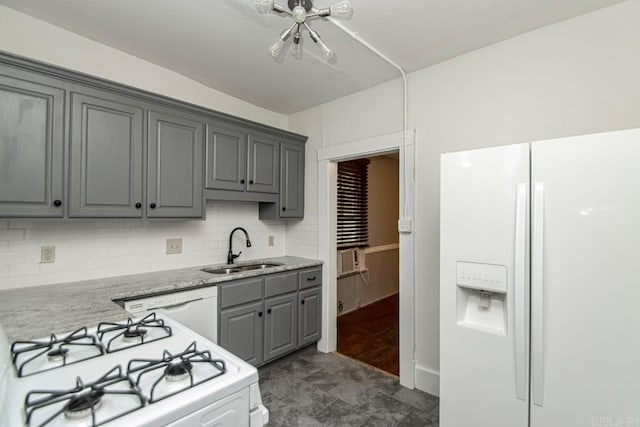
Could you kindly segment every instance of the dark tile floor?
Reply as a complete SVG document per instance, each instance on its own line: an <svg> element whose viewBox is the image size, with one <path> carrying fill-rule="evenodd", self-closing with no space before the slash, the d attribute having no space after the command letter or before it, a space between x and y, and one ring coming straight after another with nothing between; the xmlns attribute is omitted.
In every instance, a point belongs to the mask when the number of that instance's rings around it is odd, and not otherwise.
<svg viewBox="0 0 640 427"><path fill-rule="evenodd" d="M401 386L397 378L344 356L333 353L327 354L318 352L313 345L258 369L263 402L270 412L270 426L293 426L297 427L330 426L399 426L438 426L438 398L417 390L410 390Z"/></svg>

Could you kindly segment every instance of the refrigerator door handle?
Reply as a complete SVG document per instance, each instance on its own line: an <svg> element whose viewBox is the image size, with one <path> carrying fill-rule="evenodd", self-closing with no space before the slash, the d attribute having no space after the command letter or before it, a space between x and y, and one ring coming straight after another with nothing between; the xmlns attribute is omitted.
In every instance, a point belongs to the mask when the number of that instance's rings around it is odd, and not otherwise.
<svg viewBox="0 0 640 427"><path fill-rule="evenodd" d="M544 324L543 263L543 257L544 253L543 244L544 222L544 183L536 182L534 189L533 223L532 228L533 232L532 241L532 305L532 333L532 393L533 403L539 406L543 406L544 391Z"/></svg>
<svg viewBox="0 0 640 427"><path fill-rule="evenodd" d="M527 253L526 248L527 241L526 237L527 225L527 183L518 183L517 188L515 230L515 260L514 264L515 286L514 292L515 300L515 325L514 342L516 392L516 397L521 400L526 400L527 384L527 362L528 352L526 347L528 339L527 335L528 327L527 323L528 315L526 306L527 302L526 297L527 292L526 273L526 257Z"/></svg>

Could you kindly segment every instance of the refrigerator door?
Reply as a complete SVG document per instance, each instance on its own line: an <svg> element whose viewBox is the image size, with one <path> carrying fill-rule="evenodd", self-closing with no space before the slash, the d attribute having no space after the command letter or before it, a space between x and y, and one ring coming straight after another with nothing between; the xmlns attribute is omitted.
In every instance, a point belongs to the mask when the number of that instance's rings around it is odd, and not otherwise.
<svg viewBox="0 0 640 427"><path fill-rule="evenodd" d="M441 162L441 185L440 346L440 425L444 427L477 426L508 427L526 427L528 422L528 352L529 310L528 252L529 158L529 143L442 155Z"/></svg>
<svg viewBox="0 0 640 427"><path fill-rule="evenodd" d="M640 425L640 324L639 320L640 282L637 273L640 257L640 130L631 130L532 143L532 183L534 188L532 230L532 348L531 427L634 426Z"/></svg>

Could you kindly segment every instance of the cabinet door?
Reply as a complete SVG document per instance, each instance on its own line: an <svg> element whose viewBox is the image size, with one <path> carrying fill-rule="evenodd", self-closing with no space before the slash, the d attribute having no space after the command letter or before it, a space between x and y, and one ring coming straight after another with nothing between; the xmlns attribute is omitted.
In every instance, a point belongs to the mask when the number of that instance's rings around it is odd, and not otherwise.
<svg viewBox="0 0 640 427"><path fill-rule="evenodd" d="M300 347L318 341L321 337L321 287L299 292L299 345Z"/></svg>
<svg viewBox="0 0 640 427"><path fill-rule="evenodd" d="M278 193L279 159L279 141L253 134L249 135L248 181L247 190L253 192Z"/></svg>
<svg viewBox="0 0 640 427"><path fill-rule="evenodd" d="M262 301L254 303L248 304L220 311L220 325L219 344L224 348L251 364L258 365L262 363L263 346L262 333L263 316L262 305Z"/></svg>
<svg viewBox="0 0 640 427"><path fill-rule="evenodd" d="M63 217L63 179L64 90L0 75L0 216L11 217Z"/></svg>
<svg viewBox="0 0 640 427"><path fill-rule="evenodd" d="M297 346L297 292L285 295L271 298L265 300L265 349L264 360L268 361L276 357L294 350Z"/></svg>
<svg viewBox="0 0 640 427"><path fill-rule="evenodd" d="M280 217L287 218L302 218L304 215L304 166L305 162L304 155L304 146L291 144L287 143L283 143L281 147L281 163L280 186L280 204L281 208Z"/></svg>
<svg viewBox="0 0 640 427"><path fill-rule="evenodd" d="M77 93L72 93L71 98L70 161L70 202L69 217L142 217L142 204L143 160L142 156L143 144L143 109L128 105L122 99L113 101Z"/></svg>
<svg viewBox="0 0 640 427"><path fill-rule="evenodd" d="M148 156L148 184L147 217L171 217L178 218L203 217L203 144L202 140L203 126L201 122L170 114L150 111L149 115Z"/></svg>
<svg viewBox="0 0 640 427"><path fill-rule="evenodd" d="M211 125L207 125L206 154L206 188L213 189L239 191L244 191L246 187L247 149L247 134L243 132L226 129Z"/></svg>

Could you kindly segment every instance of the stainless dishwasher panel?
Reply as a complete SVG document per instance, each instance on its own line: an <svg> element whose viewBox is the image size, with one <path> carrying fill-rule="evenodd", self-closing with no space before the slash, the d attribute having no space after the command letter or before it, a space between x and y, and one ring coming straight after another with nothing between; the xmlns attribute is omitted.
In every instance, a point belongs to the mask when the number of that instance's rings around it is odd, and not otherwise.
<svg viewBox="0 0 640 427"><path fill-rule="evenodd" d="M191 290L175 292L143 298L125 301L123 309L137 317L142 317L152 311L160 314L165 314L180 323L217 344L217 286L211 286Z"/></svg>

